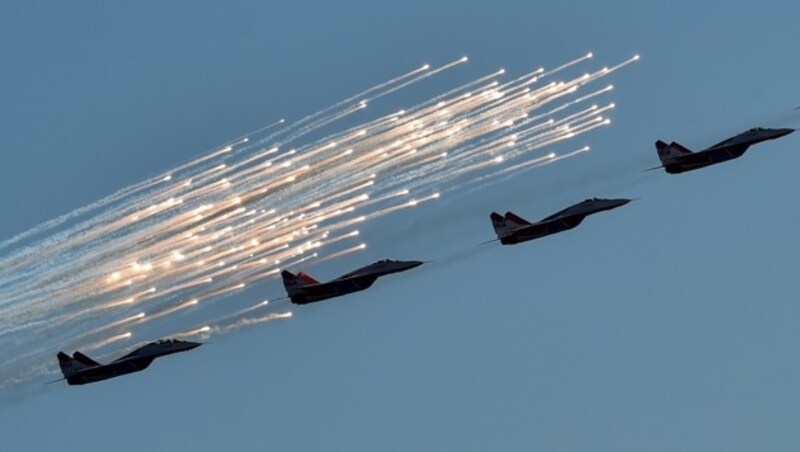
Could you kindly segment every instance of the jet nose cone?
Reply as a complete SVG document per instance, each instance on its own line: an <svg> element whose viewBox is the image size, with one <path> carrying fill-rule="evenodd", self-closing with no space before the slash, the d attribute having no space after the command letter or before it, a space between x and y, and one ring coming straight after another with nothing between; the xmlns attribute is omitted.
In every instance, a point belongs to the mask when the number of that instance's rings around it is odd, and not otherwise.
<svg viewBox="0 0 800 452"><path fill-rule="evenodd" d="M789 128L782 128L780 129L776 129L775 132L776 137L782 137L787 135L790 134L795 131L795 129Z"/></svg>
<svg viewBox="0 0 800 452"><path fill-rule="evenodd" d="M404 264L405 269L413 269L425 263L422 261L405 261Z"/></svg>
<svg viewBox="0 0 800 452"><path fill-rule="evenodd" d="M187 341L183 344L183 349L188 351L196 348L204 344L200 343Z"/></svg>
<svg viewBox="0 0 800 452"><path fill-rule="evenodd" d="M619 199L613 199L609 200L609 208L614 208L622 206L627 204L632 201L631 199L621 198Z"/></svg>

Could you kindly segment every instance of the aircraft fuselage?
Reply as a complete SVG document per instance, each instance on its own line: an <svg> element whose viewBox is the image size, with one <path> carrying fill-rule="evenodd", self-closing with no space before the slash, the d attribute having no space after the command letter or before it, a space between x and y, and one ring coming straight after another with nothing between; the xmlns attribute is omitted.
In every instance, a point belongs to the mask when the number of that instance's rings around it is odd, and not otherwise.
<svg viewBox="0 0 800 452"><path fill-rule="evenodd" d="M696 152L679 158L673 163L664 166L665 171L670 174L677 174L702 168L741 157L749 147L749 145L739 145Z"/></svg>
<svg viewBox="0 0 800 452"><path fill-rule="evenodd" d="M303 288L301 294L290 297L292 303L300 305L307 304L357 292L368 289L381 275L369 275L367 276L355 277L344 280L327 282Z"/></svg>
<svg viewBox="0 0 800 452"><path fill-rule="evenodd" d="M584 213L583 215L573 215L540 222L518 229L506 237L504 237L499 241L504 245L511 245L537 239L549 235L554 234L575 228L589 215Z"/></svg>
<svg viewBox="0 0 800 452"><path fill-rule="evenodd" d="M151 364L155 357L150 357L146 358L140 358L122 361L86 369L75 375L66 378L69 385L81 385L91 383L108 379L144 370Z"/></svg>

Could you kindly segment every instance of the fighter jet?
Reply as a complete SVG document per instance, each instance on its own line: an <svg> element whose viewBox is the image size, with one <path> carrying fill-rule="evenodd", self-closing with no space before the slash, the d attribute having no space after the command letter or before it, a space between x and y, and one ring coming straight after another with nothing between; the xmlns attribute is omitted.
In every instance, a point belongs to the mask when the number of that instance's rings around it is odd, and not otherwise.
<svg viewBox="0 0 800 452"><path fill-rule="evenodd" d="M170 354L194 349L202 344L193 342L169 339L152 342L106 365L100 364L78 351L71 357L62 351L57 354L61 370L64 377L69 385L82 385L120 376L146 369L156 358Z"/></svg>
<svg viewBox="0 0 800 452"><path fill-rule="evenodd" d="M794 129L788 128L772 129L756 127L698 152L693 152L676 142L668 144L660 140L654 143L662 165L647 170L663 168L670 174L676 174L697 169L741 157L750 146L764 141L776 139L792 133Z"/></svg>
<svg viewBox="0 0 800 452"><path fill-rule="evenodd" d="M531 223L508 211L504 217L495 212L491 213L490 217L497 236L502 245L510 245L532 240L571 229L577 226L589 215L613 209L626 204L632 200L628 199L608 199L590 198L562 210L535 223Z"/></svg>
<svg viewBox="0 0 800 452"><path fill-rule="evenodd" d="M344 275L329 282L321 283L301 271L296 275L288 271L283 270L282 275L284 286L292 303L302 305L320 301L367 289L381 276L405 271L423 265L422 261L400 261L385 259L366 266Z"/></svg>

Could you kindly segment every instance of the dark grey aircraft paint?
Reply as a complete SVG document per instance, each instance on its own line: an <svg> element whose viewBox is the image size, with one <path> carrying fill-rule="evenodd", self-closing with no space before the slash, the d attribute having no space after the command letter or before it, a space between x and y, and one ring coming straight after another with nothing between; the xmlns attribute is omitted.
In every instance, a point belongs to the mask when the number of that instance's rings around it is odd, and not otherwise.
<svg viewBox="0 0 800 452"><path fill-rule="evenodd" d="M662 165L651 169L663 168L668 174L676 174L701 168L741 157L750 146L764 141L776 139L791 134L795 130L790 128L771 129L757 127L725 140L701 151L693 152L676 142L668 144L660 140L654 143Z"/></svg>
<svg viewBox="0 0 800 452"><path fill-rule="evenodd" d="M284 286L292 303L297 304L307 304L332 298L367 289L381 276L405 271L424 264L420 261L398 261L386 259L374 263L322 284L303 272L296 274L283 270L282 275Z"/></svg>
<svg viewBox="0 0 800 452"><path fill-rule="evenodd" d="M498 239L503 245L510 245L532 240L571 229L579 225L587 216L619 207L628 203L630 199L608 199L590 198L560 211L535 223L531 223L509 211L503 216L495 212L491 213L490 217Z"/></svg>
<svg viewBox="0 0 800 452"><path fill-rule="evenodd" d="M150 343L106 365L98 363L80 352L76 351L72 357L61 351L57 355L61 370L64 377L69 385L81 385L104 380L140 371L146 369L156 358L175 353L191 350L203 344L187 341L167 339Z"/></svg>

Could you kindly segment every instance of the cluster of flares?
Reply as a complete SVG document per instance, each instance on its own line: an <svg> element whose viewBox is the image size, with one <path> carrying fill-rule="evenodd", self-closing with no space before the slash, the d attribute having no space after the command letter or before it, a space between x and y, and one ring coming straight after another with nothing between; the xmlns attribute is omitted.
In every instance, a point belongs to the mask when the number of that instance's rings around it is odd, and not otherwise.
<svg viewBox="0 0 800 452"><path fill-rule="evenodd" d="M611 85L596 86L601 79L638 59L637 55L616 65L556 81L556 77L592 60L591 53L550 70L538 69L505 82L502 69L455 88L422 103L315 139L308 138L347 117L363 114L375 100L467 63L465 57L436 68L425 65L288 125L283 119L159 176L123 189L97 202L64 215L0 243L0 338L0 387L58 371L53 356L60 349L90 351L125 341L131 348L153 338L137 337L134 327L191 311L259 282L278 277L281 269L330 261L366 249L357 229L364 223L428 203L464 188L556 162L589 151L585 146L556 154L550 147L611 123L606 116L615 104L593 105L595 98L614 89ZM171 329L172 337L205 337L291 316L285 304L263 301L225 316L187 329Z"/></svg>

